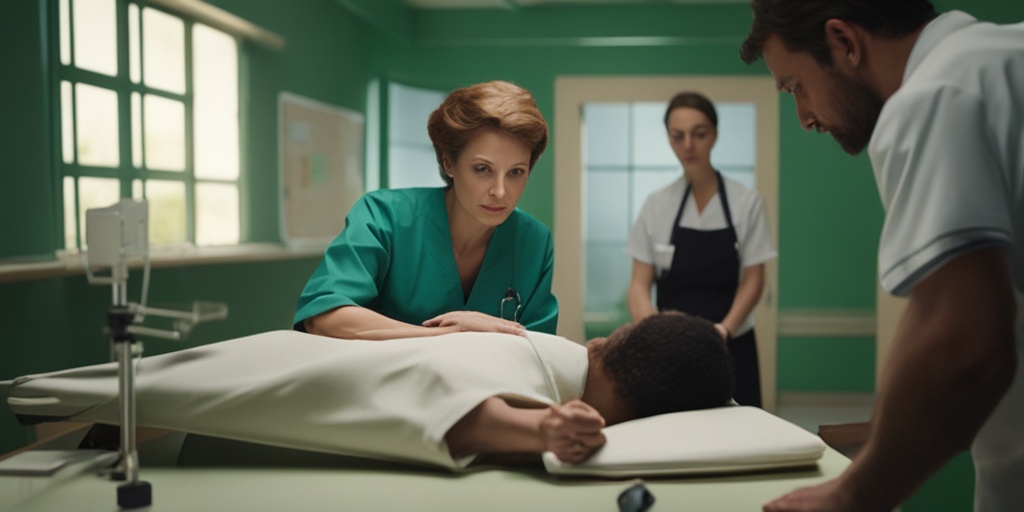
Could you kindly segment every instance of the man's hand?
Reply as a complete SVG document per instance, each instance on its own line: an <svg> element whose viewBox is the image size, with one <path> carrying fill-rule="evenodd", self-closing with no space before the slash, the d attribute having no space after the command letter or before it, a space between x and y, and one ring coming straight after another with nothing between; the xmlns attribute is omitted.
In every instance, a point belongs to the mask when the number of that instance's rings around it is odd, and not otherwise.
<svg viewBox="0 0 1024 512"><path fill-rule="evenodd" d="M783 496L766 503L763 508L764 512L830 512L855 511L860 510L853 506L848 497L841 487L840 480L836 479L824 483L817 486L798 489Z"/></svg>
<svg viewBox="0 0 1024 512"><path fill-rule="evenodd" d="M422 326L448 328L454 332L462 331L503 333L523 336L527 335L525 327L519 323L499 318L483 313L471 311L453 311L435 317L424 322Z"/></svg>
<svg viewBox="0 0 1024 512"><path fill-rule="evenodd" d="M544 438L545 450L553 452L563 463L577 464L589 458L597 449L605 444L606 440L602 430L605 424L603 417L592 407L579 399L574 399L563 404L550 406L540 425L542 435Z"/></svg>

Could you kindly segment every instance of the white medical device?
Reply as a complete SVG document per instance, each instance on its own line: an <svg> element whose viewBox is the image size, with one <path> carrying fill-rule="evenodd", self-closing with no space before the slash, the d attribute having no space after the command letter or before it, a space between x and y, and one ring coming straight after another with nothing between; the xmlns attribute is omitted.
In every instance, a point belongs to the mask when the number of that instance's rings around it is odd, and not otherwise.
<svg viewBox="0 0 1024 512"><path fill-rule="evenodd" d="M136 404L134 382L135 367L131 363L136 344L135 334L179 340L199 322L227 318L227 306L219 303L195 302L190 312L145 307L149 281L148 234L148 205L144 200L122 199L116 204L103 208L86 210L86 234L87 250L82 264L90 284L110 284L112 288L112 306L108 313L107 331L110 336L112 353L118 361L120 427L120 459L110 475L116 480L127 480L118 489L118 505L122 508L146 507L152 503L151 485L138 479L138 459L135 436L136 424ZM144 274L141 304L129 303L127 299L127 284L130 260L142 260ZM156 329L139 325L147 314L175 319L172 330Z"/></svg>

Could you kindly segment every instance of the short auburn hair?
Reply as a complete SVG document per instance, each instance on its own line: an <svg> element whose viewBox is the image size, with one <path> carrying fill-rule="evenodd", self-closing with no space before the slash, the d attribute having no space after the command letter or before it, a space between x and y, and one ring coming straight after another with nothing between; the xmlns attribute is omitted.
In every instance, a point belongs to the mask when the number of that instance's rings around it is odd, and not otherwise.
<svg viewBox="0 0 1024 512"><path fill-rule="evenodd" d="M445 171L445 157L453 164L462 151L481 130L492 129L518 140L530 149L530 159L529 166L531 170L547 146L549 134L548 125L531 94L525 89L507 81L491 81L457 89L450 93L438 108L430 114L427 125L428 133L434 147L441 177L448 187L452 186L453 180Z"/></svg>

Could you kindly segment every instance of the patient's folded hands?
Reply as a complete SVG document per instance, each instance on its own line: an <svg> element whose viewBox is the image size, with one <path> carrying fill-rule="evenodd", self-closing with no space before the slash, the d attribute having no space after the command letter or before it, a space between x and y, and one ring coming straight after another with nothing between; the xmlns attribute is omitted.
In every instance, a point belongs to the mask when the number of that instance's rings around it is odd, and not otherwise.
<svg viewBox="0 0 1024 512"><path fill-rule="evenodd" d="M606 438L602 430L605 425L605 420L594 408L582 401L574 399L559 405L550 406L540 425L545 444L545 449L553 453L563 462L573 464L582 462L588 458L599 448L605 444Z"/></svg>

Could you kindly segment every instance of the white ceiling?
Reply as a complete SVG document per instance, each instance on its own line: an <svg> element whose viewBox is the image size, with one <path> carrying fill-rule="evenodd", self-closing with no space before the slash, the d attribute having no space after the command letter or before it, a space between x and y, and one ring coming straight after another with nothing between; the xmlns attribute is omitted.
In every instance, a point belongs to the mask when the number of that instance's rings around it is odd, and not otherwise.
<svg viewBox="0 0 1024 512"><path fill-rule="evenodd" d="M750 0L404 0L410 7L421 9L449 9L488 8L513 9L523 7L529 7L541 5L571 5L578 6L603 4L604 5L631 5L675 3L682 4L738 4L749 3Z"/></svg>

